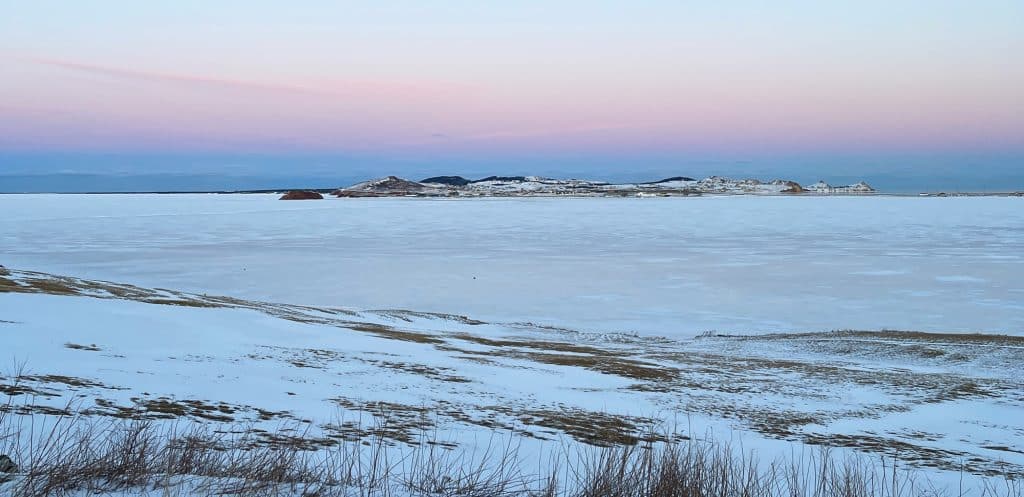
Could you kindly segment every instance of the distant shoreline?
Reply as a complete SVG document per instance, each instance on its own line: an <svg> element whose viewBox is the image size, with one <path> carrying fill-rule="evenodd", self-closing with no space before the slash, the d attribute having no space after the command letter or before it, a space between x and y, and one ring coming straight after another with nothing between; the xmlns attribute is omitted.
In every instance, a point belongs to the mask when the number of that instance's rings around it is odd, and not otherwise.
<svg viewBox="0 0 1024 497"><path fill-rule="evenodd" d="M1024 197L1024 191L990 192L922 192L918 193L877 191L870 193L813 193L809 192L800 194L780 193L711 193L684 195L671 195L667 197L751 197L883 197L903 197L936 198L959 197ZM328 195L337 189L331 188L285 188L281 189L233 190L154 191L94 191L72 192L0 192L0 195L206 195L280 195L292 191L309 191ZM634 196L604 195L532 194L530 195L496 195L455 197L450 199L524 198L642 198ZM437 197L409 195L381 195L383 196L361 198L400 198L439 199L448 197Z"/></svg>
<svg viewBox="0 0 1024 497"><path fill-rule="evenodd" d="M232 195L259 194L275 195L307 193L309 198L318 199L329 195L341 198L626 198L716 196L872 196L906 197L1024 197L1024 191L879 191L863 181L847 185L832 185L824 182L802 185L794 181L782 179L762 180L752 178L736 179L713 175L702 179L678 176L648 182L616 183L597 180L559 179L536 176L494 176L473 180L458 176L439 176L413 181L395 176L386 176L338 188L308 188L282 187L247 189L167 189L60 191L0 191L0 195L176 195L201 194Z"/></svg>

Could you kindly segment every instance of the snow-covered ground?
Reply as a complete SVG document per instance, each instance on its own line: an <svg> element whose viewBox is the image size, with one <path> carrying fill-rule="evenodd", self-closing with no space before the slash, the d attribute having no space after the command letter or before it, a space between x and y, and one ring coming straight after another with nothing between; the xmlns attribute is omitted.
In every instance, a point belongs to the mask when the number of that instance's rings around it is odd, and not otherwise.
<svg viewBox="0 0 1024 497"><path fill-rule="evenodd" d="M279 202L271 195L0 195L2 265L78 276L269 301L363 308L394 308L465 314L492 321L528 321L584 329L682 337L704 332L822 331L851 328L1024 333L1024 205L1021 198L805 197L723 197L624 199L332 199L303 202Z"/></svg>
<svg viewBox="0 0 1024 497"><path fill-rule="evenodd" d="M876 456L896 457L938 488L950 488L964 479L975 489L983 477L1024 476L1024 430L1017 419L1024 408L1024 337L883 332L857 332L728 336L710 335L681 340L479 321L467 317L396 310L368 311L259 302L9 270L0 279L0 335L13 361L12 370L0 375L0 390L19 414L57 415L71 402L74 410L98 418L135 416L271 430L283 423L305 423L304 435L316 445L370 436L374 420L387 419L388 442L402 446L426 433L453 450L478 450L496 434L519 436L524 465L576 443L602 446L636 442L650 426L697 440L731 440L768 461L806 445L826 445Z"/></svg>
<svg viewBox="0 0 1024 497"><path fill-rule="evenodd" d="M54 413L73 399L96 416L136 413L208 423L251 423L268 429L285 422L309 422L311 437L359 437L365 433L357 422L387 411L395 444L426 430L457 447L473 447L495 430L522 435L525 457L571 443L627 442L651 423L678 424L686 436L726 438L769 458L809 442L901 459L939 486L975 485L983 476L1024 474L1024 369L1024 211L1016 198L732 197L629 199L345 199L283 203L268 195L0 196L0 245L6 274L0 277L0 338L11 363L0 384L26 412ZM28 364L15 386L14 367Z"/></svg>

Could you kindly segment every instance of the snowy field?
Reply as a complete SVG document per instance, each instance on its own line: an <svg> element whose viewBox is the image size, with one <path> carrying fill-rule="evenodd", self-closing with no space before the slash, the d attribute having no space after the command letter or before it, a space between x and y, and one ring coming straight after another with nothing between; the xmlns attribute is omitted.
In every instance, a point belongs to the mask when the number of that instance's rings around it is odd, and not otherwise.
<svg viewBox="0 0 1024 497"><path fill-rule="evenodd" d="M283 203L268 195L0 195L0 243L4 265L88 278L269 301L370 309L389 308L464 314L491 321L524 321L586 329L683 338L711 330L732 333L884 329L1024 333L1024 202L1019 198L791 197L719 197L648 199L496 199L482 200L341 199Z"/></svg>
<svg viewBox="0 0 1024 497"><path fill-rule="evenodd" d="M874 457L895 457L941 489L977 488L983 478L1024 475L1024 258L1024 208L1016 198L707 197L667 199L355 200L280 202L267 195L81 196L0 196L0 240L5 274L0 276L0 332L11 366L0 370L0 399L7 395L18 414L52 417L71 403L91 416L221 424L267 430L291 421L309 426L306 436L323 444L366 437L373 422L387 416L389 442L401 447L426 432L451 451L478 448L497 432L518 438L525 461L571 444L602 446L637 443L653 425L696 440L725 438L768 459L821 444Z"/></svg>

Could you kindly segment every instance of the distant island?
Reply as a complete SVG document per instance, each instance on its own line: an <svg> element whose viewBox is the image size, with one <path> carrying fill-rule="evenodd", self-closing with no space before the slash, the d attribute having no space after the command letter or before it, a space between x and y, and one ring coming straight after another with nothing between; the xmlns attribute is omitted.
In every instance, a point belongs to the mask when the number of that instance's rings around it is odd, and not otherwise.
<svg viewBox="0 0 1024 497"><path fill-rule="evenodd" d="M788 180L734 179L716 176L700 179L679 176L643 183L614 183L577 179L557 179L534 176L494 176L473 180L458 176L437 176L414 181L394 176L386 176L335 190L330 193L337 197L500 197L557 196L603 197L688 196L710 194L786 195L801 194L870 194L876 191L865 182L841 186L834 186L821 181L807 186ZM313 199L317 197L301 192L290 192L281 199Z"/></svg>

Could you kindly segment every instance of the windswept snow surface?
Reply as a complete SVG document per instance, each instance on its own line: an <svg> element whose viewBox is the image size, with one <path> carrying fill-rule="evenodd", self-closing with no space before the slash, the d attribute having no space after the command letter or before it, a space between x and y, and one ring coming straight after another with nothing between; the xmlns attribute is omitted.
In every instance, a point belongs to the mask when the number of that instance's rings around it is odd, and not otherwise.
<svg viewBox="0 0 1024 497"><path fill-rule="evenodd" d="M696 440L734 441L767 461L802 451L806 443L901 459L903 465L923 471L921 480L948 490L963 481L974 490L985 477L1024 477L1024 433L1017 418L1024 407L1024 337L906 332L846 332L742 336L710 335L680 340L618 334L600 334L511 323L486 323L460 316L398 311L366 311L257 302L9 270L0 279L0 337L12 358L29 364L25 371L0 372L0 399L12 394L15 413L42 416L59 413L68 402L93 418L129 416L239 426L268 430L285 421L306 423L305 436L320 443L370 436L365 421L388 418L386 438L401 447L423 433L436 433L444 446L473 453L497 435L522 438L521 464L534 466L545 454L595 445L635 443L649 425Z"/></svg>
<svg viewBox="0 0 1024 497"><path fill-rule="evenodd" d="M684 423L687 436L731 439L769 459L808 442L901 459L941 487L955 489L962 475L974 489L985 476L1024 475L1024 431L1019 420L1024 398L1024 209L1020 198L788 197L725 197L622 199L341 199L281 203L272 195L0 195L0 263L9 268L0 279L0 336L12 362L0 375L0 385L38 416L78 399L97 416L154 411L169 404L181 409L180 417L203 423L251 423L268 428L287 420L308 420L314 434L360 436L358 427L339 424L385 405L402 429L394 441L417 431L437 429L444 441L466 449L498 431L523 434L526 458L569 442L590 443L595 432L606 438L653 421ZM22 360L29 366L17 382L13 369ZM1017 336L951 334L979 331Z"/></svg>
<svg viewBox="0 0 1024 497"><path fill-rule="evenodd" d="M489 321L525 321L590 330L685 338L709 330L732 333L882 329L1024 333L1024 199L999 197L918 198L912 197L722 197L627 199L606 198L430 199L341 199L288 203L267 195L0 195L0 264L60 274L260 300L369 309L394 308L465 314Z"/></svg>

